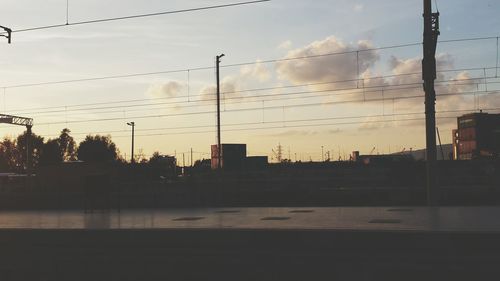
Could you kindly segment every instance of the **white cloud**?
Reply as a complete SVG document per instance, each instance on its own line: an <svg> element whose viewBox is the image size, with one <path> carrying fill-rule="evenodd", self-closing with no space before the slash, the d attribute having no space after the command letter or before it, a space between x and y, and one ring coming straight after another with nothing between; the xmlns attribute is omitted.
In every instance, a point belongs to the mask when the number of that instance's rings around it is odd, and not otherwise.
<svg viewBox="0 0 500 281"><path fill-rule="evenodd" d="M437 73L435 88L439 101L437 105L438 110L460 109L469 105L468 97L464 95L452 95L455 94L469 92L476 89L476 85L480 80L471 78L470 74L466 72L461 72L451 77L448 73L442 72ZM407 75L400 75L410 73L417 73L421 71L421 58L415 58L403 60L392 57L390 63L393 75L399 75L387 80L390 85L394 86L401 85L415 85L416 89L404 90L404 92L395 92L394 95L423 95L423 90L421 87L422 79L421 74ZM438 69L454 69L454 58L447 54L438 54L436 57ZM421 106L422 100L409 100L402 103L405 109L414 109Z"/></svg>
<svg viewBox="0 0 500 281"><path fill-rule="evenodd" d="M220 88L221 94L225 97L232 96L236 95L235 91L238 91L239 87L238 86L238 82L236 78L232 76L226 76L228 77L224 77L221 81L221 90ZM210 85L202 88L200 92L201 96L201 99L206 101L209 100L214 100L216 97L216 86L214 85Z"/></svg>
<svg viewBox="0 0 500 281"><path fill-rule="evenodd" d="M224 98L231 97L239 97L243 95L237 91L247 87L246 84L250 84L254 82L262 83L270 80L273 75L269 69L258 59L255 64L249 65L244 66L240 68L240 72L236 75L228 76L224 77L221 81L221 93ZM215 98L216 90L216 85L207 85L201 89L200 93L202 97L202 100L211 100Z"/></svg>
<svg viewBox="0 0 500 281"><path fill-rule="evenodd" d="M161 84L155 84L149 87L148 92L147 90L148 95L155 97L166 98L173 98L179 96L181 92L184 88L185 87L184 83L182 83L175 81L171 81Z"/></svg>
<svg viewBox="0 0 500 281"><path fill-rule="evenodd" d="M271 73L267 67L260 61L262 60L258 60L256 63L250 66L245 66L240 69L240 71L242 78L246 79L250 79L254 78L258 80L260 82L264 82L268 81L271 77Z"/></svg>
<svg viewBox="0 0 500 281"><path fill-rule="evenodd" d="M393 88L397 86L415 88L395 91L390 91L390 95L395 97L408 96L422 96L418 99L397 100L397 112L424 112L424 94L422 86L421 63L421 58L400 59L393 56L389 62L393 75L398 75L386 80L385 83ZM456 74L449 72L437 72L435 87L437 97L436 108L437 113L453 110L463 110L473 108L474 101L473 95L462 94L477 91L477 84L481 83L481 79L475 79L467 72L460 72ZM454 58L448 54L438 54L436 57L438 69L454 69ZM447 125L453 126L456 122L456 118L439 119L440 126ZM425 122L416 121L405 125L423 126ZM461 113L449 113L448 116L460 115ZM401 74L416 73L412 75L403 75ZM438 117L443 115L438 114Z"/></svg>
<svg viewBox="0 0 500 281"><path fill-rule="evenodd" d="M362 4L358 4L360 3L356 4L355 4L353 8L354 11L359 12L363 10L364 9L364 5Z"/></svg>
<svg viewBox="0 0 500 281"><path fill-rule="evenodd" d="M276 68L279 79L287 80L296 85L305 84L323 83L358 79L360 75L372 67L378 61L379 57L378 53L372 50L368 51L362 51L357 54L355 50L372 49L372 44L368 41L360 41L356 44L346 44L333 36L331 36L323 40L314 42L302 48L289 51L285 58L290 60L278 62ZM356 86L356 81L342 83L330 84L326 85L328 89L341 88L345 88L349 86ZM292 59L299 57L307 57L310 56L320 56L315 58L301 59ZM325 85L312 87L316 89L324 89ZM333 53L344 53L337 55L324 55Z"/></svg>
<svg viewBox="0 0 500 281"><path fill-rule="evenodd" d="M292 46L292 42L289 40L283 42L276 48L281 49L287 50L290 49Z"/></svg>

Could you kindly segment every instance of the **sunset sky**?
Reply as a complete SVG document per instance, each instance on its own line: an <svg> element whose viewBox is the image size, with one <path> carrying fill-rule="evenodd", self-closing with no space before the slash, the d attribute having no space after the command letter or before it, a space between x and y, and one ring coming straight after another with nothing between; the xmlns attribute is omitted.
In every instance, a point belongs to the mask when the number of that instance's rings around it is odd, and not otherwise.
<svg viewBox="0 0 500 281"><path fill-rule="evenodd" d="M130 155L130 128L125 123L136 122L136 151L149 156L156 150L164 154L180 154L193 148L195 159L208 158L211 144L216 143L214 56L225 53L222 64L222 143L246 143L250 155L272 155L272 150L280 143L293 160L321 160L321 146L335 158L355 150L368 153L374 148L380 153L423 148L425 143L423 92L421 88L421 45L406 45L422 41L422 0L359 1L335 0L323 1L274 0L264 3L193 12L14 33L11 45L0 37L0 112L34 118L34 132L46 138L56 137L63 128L69 128L78 142L88 134L110 134L123 155ZM500 96L498 92L498 47L500 2L493 0L437 0L437 6L441 14L441 40L493 37L488 39L439 43L437 54L438 63L437 94L438 125L443 143L451 143L451 131L456 125L456 116L481 109L491 112L500 112ZM241 2L236 0L203 1L119 0L69 0L69 23L75 22ZM3 0L0 12L0 24L14 30L66 23L66 0ZM29 84L157 72L163 73L107 79L33 85ZM17 136L24 128L0 124L0 136Z"/></svg>

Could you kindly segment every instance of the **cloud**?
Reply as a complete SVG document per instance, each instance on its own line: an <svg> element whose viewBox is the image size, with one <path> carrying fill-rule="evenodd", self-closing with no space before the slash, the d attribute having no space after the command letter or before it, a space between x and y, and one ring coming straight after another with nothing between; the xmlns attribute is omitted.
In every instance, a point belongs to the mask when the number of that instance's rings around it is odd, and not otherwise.
<svg viewBox="0 0 500 281"><path fill-rule="evenodd" d="M290 49L292 46L292 41L288 40L283 42L276 48L281 49L287 50Z"/></svg>
<svg viewBox="0 0 500 281"><path fill-rule="evenodd" d="M408 89L397 91L392 91L392 96L412 96L421 95L423 99L410 99L398 102L398 108L405 110L414 110L422 108L424 95L423 89L421 86L422 82L421 71L421 58L399 59L393 56L389 62L393 75L398 75L391 78L386 81L389 86L414 87L416 89ZM438 101L437 106L438 111L454 109L461 109L470 105L470 101L468 95L455 95L457 94L469 92L476 90L478 84L482 80L472 78L468 72L461 72L455 75L443 72L437 72L435 88ZM454 69L454 58L447 54L437 54L436 59L438 69ZM408 73L418 73L411 75L401 75Z"/></svg>
<svg viewBox="0 0 500 281"><path fill-rule="evenodd" d="M424 112L424 93L422 88L421 57L407 58L391 57L388 62L389 72L387 76L379 75L373 71L379 68L380 58L378 52L374 50L371 42L367 40L361 40L355 44L346 44L333 35L322 40L316 41L306 46L289 51L285 57L286 60L277 63L276 68L277 76L282 82L305 86L312 91L332 90L342 92L342 95L325 95L324 102L346 101L353 104L362 103L366 100L385 98L386 103L394 98L407 97L417 97L419 98L395 99L392 113L415 112ZM438 72L435 87L438 98L437 111L442 111L471 108L471 96L455 94L473 91L481 80L475 79L467 72ZM371 130L382 129L402 125L402 122L373 122L381 119L368 120L360 126L358 130ZM455 62L452 56L445 53L436 55L437 69L453 69ZM370 102L372 108L382 104L382 100L378 102ZM299 57L310 57L318 56L317 58L301 59L293 59ZM331 53L342 53L338 55L322 55ZM330 83L336 81L344 81L337 83ZM386 110L387 115L392 112ZM419 121L420 126L425 123ZM450 124L455 121L451 118ZM485 102L487 97L482 97ZM355 50L367 50L358 52Z"/></svg>
<svg viewBox="0 0 500 281"><path fill-rule="evenodd" d="M323 131L322 129L321 131L315 130L290 130L274 133L269 134L266 136L271 137L299 137L316 136L320 134L326 134L333 135L338 134L343 132L344 131L339 128L334 128L336 129L331 129Z"/></svg>
<svg viewBox="0 0 500 281"><path fill-rule="evenodd" d="M421 62L421 57L405 59L391 57L389 60L389 65L392 77L378 82L384 84L385 89L393 89L386 92L385 98L390 101L392 97L419 96L422 98L401 99L396 100L396 113L409 112L424 112L424 92L422 87ZM436 108L437 113L442 112L436 116L451 116L460 115L460 113L452 112L446 115L445 111L452 111L470 109L473 102L469 93L477 90L477 84L481 83L481 79L475 79L467 72L451 73L453 72L437 72L435 88L437 97ZM448 54L437 54L436 59L438 69L454 69L454 58ZM394 126L402 125L409 126L424 126L425 122L417 120L409 123L395 122ZM449 125L455 125L456 119L452 118L438 120L440 126ZM374 124L366 124L360 127L361 130L372 129L383 126L383 122ZM416 115L407 117L412 119ZM420 117L424 117L423 113Z"/></svg>
<svg viewBox="0 0 500 281"><path fill-rule="evenodd" d="M371 99L378 99L369 103L370 107L360 108L356 111L376 109L380 106L380 110L389 102L393 106L385 107L384 114L413 113L422 113L422 115L409 115L403 118L424 118L424 93L422 88L421 57L405 58L393 56L387 61L382 62L387 64L389 70L383 76L377 73L375 69L382 69L379 53L373 49L373 44L368 40L361 40L355 43L345 43L333 35L322 40L315 41L303 47L289 50L283 60L278 61L275 66L275 73L271 72L265 64L259 61L252 65L242 67L239 72L222 80L222 89L223 97L240 97L246 95L246 92L237 92L243 89L254 87L255 83L261 83L277 78L276 84L303 86L304 89L312 91L338 91L340 94L325 95L323 99L325 106L329 102L346 102L351 105L359 105ZM476 100L470 95L456 95L462 93L473 92L483 80L473 78L469 72L438 72L435 87L437 95L437 111L446 111L466 109L470 109ZM361 131L383 129L401 126L406 126L410 123L396 121L400 117L395 117L395 122L379 122L380 118L368 119L357 128ZM437 69L453 69L455 62L454 57L446 53L436 55ZM215 86L205 86L201 92L205 100L215 98ZM279 135L311 135L311 131L287 131ZM480 101L486 105L488 100L496 100L494 94L481 96ZM454 118L443 119L446 124L450 125L455 122ZM415 125L423 126L424 122L416 120ZM306 56L309 59L299 59ZM384 104L380 99L384 97ZM408 97L408 99L398 99Z"/></svg>
<svg viewBox="0 0 500 281"><path fill-rule="evenodd" d="M394 123L392 122L377 122L381 120L382 119L374 118L369 117L371 118L365 118L364 123L361 124L358 128L359 131L370 131L377 130L394 127Z"/></svg>
<svg viewBox="0 0 500 281"><path fill-rule="evenodd" d="M231 97L240 97L245 94L239 91L244 88L251 87L254 83L255 82L261 83L269 81L273 77L273 73L258 59L254 64L241 67L239 73L235 75L225 76L221 81L221 93L224 98ZM203 100L214 100L216 93L216 85L208 85L201 88L200 94Z"/></svg>
<svg viewBox="0 0 500 281"><path fill-rule="evenodd" d="M360 3L356 4L355 4L353 8L354 11L356 12L360 12L364 9L364 5L362 4L358 4Z"/></svg>
<svg viewBox="0 0 500 281"><path fill-rule="evenodd" d="M329 134L337 134L342 132L344 131L339 128L335 128L337 129L331 129L326 132Z"/></svg>
<svg viewBox="0 0 500 281"><path fill-rule="evenodd" d="M317 135L320 133L318 131L304 130L289 130L285 131L269 134L266 136L273 137L293 137L308 136L312 136Z"/></svg>
<svg viewBox="0 0 500 281"><path fill-rule="evenodd" d="M220 83L221 87L220 91L223 96L222 98L226 97L230 96L229 97L237 95L239 93L234 93L239 90L238 82L236 78L232 76L227 76L222 79ZM201 98L204 101L208 101L216 99L216 97L217 89L215 85L210 85L202 88L200 92Z"/></svg>
<svg viewBox="0 0 500 281"><path fill-rule="evenodd" d="M174 81L170 81L165 83L159 84L155 84L150 86L147 92L147 94L154 97L165 98L173 98L179 96L184 88L185 88L185 84L180 82Z"/></svg>
<svg viewBox="0 0 500 281"><path fill-rule="evenodd" d="M240 69L240 73L241 75L240 79L256 79L260 82L265 82L269 80L272 76L272 75L269 69L263 64L261 60L256 60L258 61L254 64L250 66L245 66Z"/></svg>
<svg viewBox="0 0 500 281"><path fill-rule="evenodd" d="M370 41L363 40L353 44L345 44L334 36L330 36L323 40L314 42L302 48L296 49L289 51L285 58L286 60L277 63L276 70L279 78L283 80L287 80L296 85L305 84L315 84L358 79L361 74L372 68L379 59L378 53L372 50L366 51L362 51L357 54L355 50L371 49L373 47ZM356 82L352 81L350 82L311 86L310 88L319 89L335 89L356 86ZM302 59L292 59L299 57L307 57L310 56L320 56L316 58ZM330 53L348 53L346 54L332 55L322 56Z"/></svg>

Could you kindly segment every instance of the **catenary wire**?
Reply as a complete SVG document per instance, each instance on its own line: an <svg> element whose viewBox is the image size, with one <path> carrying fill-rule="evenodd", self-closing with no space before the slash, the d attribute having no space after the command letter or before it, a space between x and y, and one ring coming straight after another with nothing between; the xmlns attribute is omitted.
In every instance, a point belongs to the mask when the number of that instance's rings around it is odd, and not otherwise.
<svg viewBox="0 0 500 281"><path fill-rule="evenodd" d="M92 81L133 77L155 75L159 74L178 73L190 71L196 71L213 69L213 66L208 66L206 67L202 67L182 69L167 70L161 71L118 75L113 75L96 77L77 79L62 80L54 81L30 83L8 85L0 86L0 88L8 89L13 88L31 87L49 85ZM221 65L220 68L250 65L261 63L273 63L277 62L295 60L315 58L329 56L346 54L350 54L363 51L372 51L406 47L420 45L423 43L412 43L410 44L405 44L395 45L365 49L352 50L352 51L337 52L288 58L265 60L261 60L250 62L237 63L225 65ZM475 38L467 38L438 41L441 43L446 43L467 41L486 40L498 37L477 37Z"/></svg>
<svg viewBox="0 0 500 281"><path fill-rule="evenodd" d="M263 2L268 2L272 0L257 0L255 1L250 1L209 6L176 10L142 14L118 17L90 20L74 22L67 22L63 24L58 24L27 28L17 29L13 29L11 33L16 33L32 31L65 27L72 26L90 24L123 20L138 18L149 17L164 15L192 12L215 9L225 8L244 5L255 4ZM0 34L4 34L4 32L0 33Z"/></svg>
<svg viewBox="0 0 500 281"><path fill-rule="evenodd" d="M403 83L405 84L391 85L370 86L362 89L354 88L329 89L312 91L305 91L284 93L248 96L240 97L227 97L228 100L235 100L226 104L233 104L252 103L264 101L266 102L302 99L351 95L384 91L386 92L393 91L411 90L420 89L421 83ZM88 113L89 111L98 110L123 108L127 108L127 112L136 111L141 111L155 109L179 109L192 108L206 106L211 106L210 102L217 100L215 99L206 99L204 100L193 100L189 102L183 101L165 102L157 103L109 106L72 109L68 111L67 109L35 112L28 112L33 116L38 116L46 114L76 112L81 112ZM465 79L446 81L436 81L437 84L446 83L454 86L469 85L471 84L452 84L448 82L457 82L475 80L479 80L479 78L469 78ZM164 106L165 105L173 105L175 106L134 110L130 110L130 108L159 106ZM123 110L115 110L111 111L92 112L95 114L118 113L124 112ZM278 97L273 99L242 101L240 100L245 99L270 98L268 97ZM176 106L180 104L192 103L194 102L200 102L204 104L192 104L184 106ZM487 82L490 84L498 84L499 82ZM304 95L307 94L307 96L296 96L299 95ZM404 87L407 86L413 86L414 87ZM329 93L336 93L334 94L327 94Z"/></svg>
<svg viewBox="0 0 500 281"><path fill-rule="evenodd" d="M58 124L79 123L99 122L108 121L116 121L128 119L148 119L181 116L212 114L216 111L201 111L199 112L178 113L174 114L160 114L150 115L134 116L124 117L102 118L82 120L72 120L41 123L36 124L38 125L54 125ZM378 102L387 100L385 99L379 99L370 99L365 101L361 100L334 101L330 102L312 103L292 105L288 105L272 106L264 107L264 110L277 109L296 107L307 107L328 105L341 104L353 103L366 102ZM246 108L225 110L226 113L237 112L246 112L251 111L262 110L262 107L256 107L252 108ZM401 100L422 98L424 95L412 95L414 96L394 97L389 100ZM468 95L477 94L480 92L468 92L464 93L454 93L442 94L438 96L447 96ZM491 94L499 94L500 92L488 93Z"/></svg>
<svg viewBox="0 0 500 281"><path fill-rule="evenodd" d="M38 110L64 108L65 112L68 108L89 106L93 106L109 104L126 103L171 99L184 98L188 95L181 95L176 97L160 98L137 99L95 103L91 103L67 105L44 107L21 108L9 110L13 113L21 113L26 112L30 113L34 110ZM272 87L249 89L222 92L223 95L238 93L255 92L273 90L303 87L332 84L338 84L358 81L362 79L347 79L345 80L340 80L327 82L311 83L296 85L281 86L277 87ZM407 73L390 75L369 77L365 77L364 80L375 80L391 78L403 76L420 75L422 72L414 72L412 73ZM495 69L494 67L470 68L452 69L437 71L441 73L451 72L468 71L488 70ZM487 79L498 78L496 77L487 77ZM460 81L464 81L464 79L460 79ZM479 78L484 80L484 77ZM471 78L470 80L475 78Z"/></svg>

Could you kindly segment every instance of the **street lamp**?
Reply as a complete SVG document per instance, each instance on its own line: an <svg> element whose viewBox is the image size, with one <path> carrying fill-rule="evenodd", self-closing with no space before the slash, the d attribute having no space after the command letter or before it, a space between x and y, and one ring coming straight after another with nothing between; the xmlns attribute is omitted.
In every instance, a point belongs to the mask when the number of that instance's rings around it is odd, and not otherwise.
<svg viewBox="0 0 500 281"><path fill-rule="evenodd" d="M8 35L2 34L0 34L1 37L3 37L7 38L9 44L11 43L12 31L12 29L2 26L0 26L0 28L4 30L4 32Z"/></svg>
<svg viewBox="0 0 500 281"><path fill-rule="evenodd" d="M135 122L129 122L126 124L132 127L132 137L131 154L131 163L134 163L135 162L134 155L134 136L135 126Z"/></svg>

